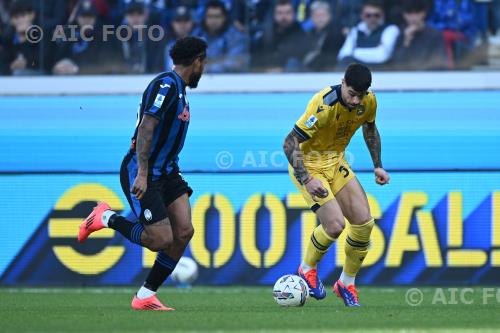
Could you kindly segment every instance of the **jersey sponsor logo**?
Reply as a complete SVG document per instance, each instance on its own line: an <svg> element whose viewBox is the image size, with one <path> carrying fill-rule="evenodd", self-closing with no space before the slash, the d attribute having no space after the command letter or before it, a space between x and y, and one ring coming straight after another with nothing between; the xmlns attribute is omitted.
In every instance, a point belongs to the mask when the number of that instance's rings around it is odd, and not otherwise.
<svg viewBox="0 0 500 333"><path fill-rule="evenodd" d="M314 115L310 117L309 118L306 122L306 127L308 128L312 128L317 121L318 120Z"/></svg>
<svg viewBox="0 0 500 333"><path fill-rule="evenodd" d="M180 115L179 113L178 119L179 119L184 122L189 122L190 120L190 115L189 108L185 106L183 111Z"/></svg>
<svg viewBox="0 0 500 333"><path fill-rule="evenodd" d="M154 104L155 107L161 108L162 105L165 99L165 95L160 94L159 93L156 97Z"/></svg>

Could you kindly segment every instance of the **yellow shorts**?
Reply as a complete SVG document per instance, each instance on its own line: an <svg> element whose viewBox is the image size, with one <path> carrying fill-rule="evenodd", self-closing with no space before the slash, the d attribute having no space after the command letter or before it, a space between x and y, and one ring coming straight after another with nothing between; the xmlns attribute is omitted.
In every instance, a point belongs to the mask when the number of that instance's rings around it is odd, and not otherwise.
<svg viewBox="0 0 500 333"><path fill-rule="evenodd" d="M355 178L355 174L352 170L347 162L343 157L339 162L339 163L327 169L311 168L307 167L309 174L313 177L320 180L328 191L329 192L327 197L323 198L316 197L316 202L312 197L304 186L299 183L295 177L293 168L289 164L289 173L293 182L300 192L311 209L314 212L327 202L333 199L338 192L352 179Z"/></svg>

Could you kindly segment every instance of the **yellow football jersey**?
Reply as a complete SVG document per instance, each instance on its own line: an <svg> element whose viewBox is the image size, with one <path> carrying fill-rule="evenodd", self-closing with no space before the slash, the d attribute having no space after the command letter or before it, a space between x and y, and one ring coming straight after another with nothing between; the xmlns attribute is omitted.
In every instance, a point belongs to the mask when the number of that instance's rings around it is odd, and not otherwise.
<svg viewBox="0 0 500 333"><path fill-rule="evenodd" d="M364 96L359 106L351 110L344 104L341 98L341 85L324 88L312 97L307 107L306 111L297 122L294 127L295 132L306 141L302 143L300 147L304 157L304 165L317 168L328 168L338 163L339 159L344 157L344 152L352 137L358 128L366 122L375 122L377 104L375 95L371 92Z"/></svg>

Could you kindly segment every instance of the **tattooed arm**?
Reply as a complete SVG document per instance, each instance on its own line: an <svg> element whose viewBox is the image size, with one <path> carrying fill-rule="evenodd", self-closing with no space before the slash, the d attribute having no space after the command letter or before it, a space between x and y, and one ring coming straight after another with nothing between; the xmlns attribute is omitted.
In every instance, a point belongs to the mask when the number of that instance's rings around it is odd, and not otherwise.
<svg viewBox="0 0 500 333"><path fill-rule="evenodd" d="M136 151L138 163L138 173L134 181L131 191L136 197L138 200L142 199L147 189L147 182L149 166L150 150L154 130L160 121L152 116L144 115L140 125L139 124L136 146Z"/></svg>
<svg viewBox="0 0 500 333"><path fill-rule="evenodd" d="M287 158L290 164L293 168L297 179L301 184L305 183L309 180L310 176L303 162L302 153L300 149L300 145L304 140L301 138L292 130L285 139L283 146L284 151Z"/></svg>
<svg viewBox="0 0 500 333"><path fill-rule="evenodd" d="M381 155L381 141L379 133L377 128L375 122L371 123L367 122L363 124L363 136L369 151L375 168L382 168Z"/></svg>
<svg viewBox="0 0 500 333"><path fill-rule="evenodd" d="M367 122L363 125L363 136L371 156L373 163L376 183L380 185L384 185L388 183L390 178L387 172L383 168L381 158L381 141L379 133L375 122L371 123Z"/></svg>
<svg viewBox="0 0 500 333"><path fill-rule="evenodd" d="M304 164L302 151L300 149L300 143L305 141L297 135L293 129L286 138L283 144L283 150L290 164L294 170L295 177L299 183L305 186L307 190L311 195L314 200L316 196L323 198L328 195L328 190L324 188L324 187L320 180L316 179L309 174Z"/></svg>

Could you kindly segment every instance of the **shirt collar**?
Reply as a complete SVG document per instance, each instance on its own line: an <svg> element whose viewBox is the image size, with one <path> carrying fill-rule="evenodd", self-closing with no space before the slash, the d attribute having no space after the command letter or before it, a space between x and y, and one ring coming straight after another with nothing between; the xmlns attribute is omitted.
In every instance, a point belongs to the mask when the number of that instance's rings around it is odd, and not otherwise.
<svg viewBox="0 0 500 333"><path fill-rule="evenodd" d="M175 75L179 78L182 85L182 89L185 90L185 89L187 85L187 84L181 76L174 70L171 71L175 74L173 75Z"/></svg>
<svg viewBox="0 0 500 333"><path fill-rule="evenodd" d="M349 107L345 104L345 103L342 98L341 87L341 85L338 85L334 86L335 91L336 91L338 98L339 101L341 105L347 108Z"/></svg>

